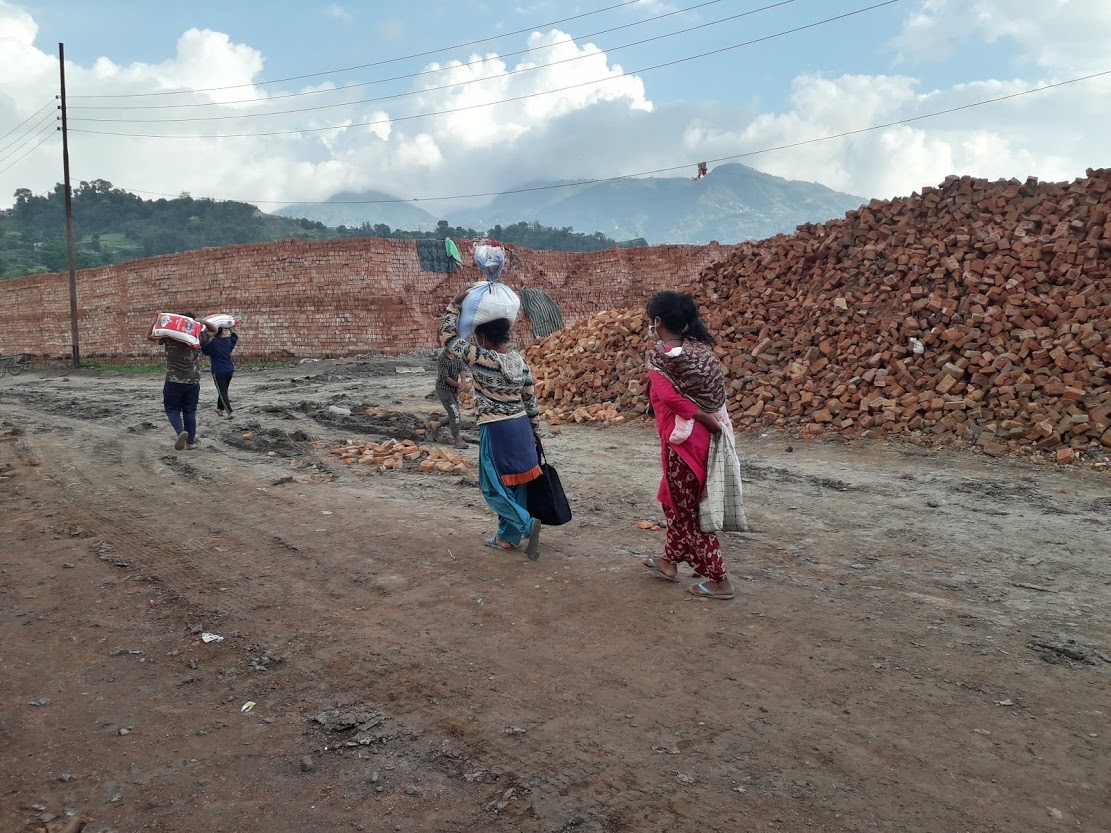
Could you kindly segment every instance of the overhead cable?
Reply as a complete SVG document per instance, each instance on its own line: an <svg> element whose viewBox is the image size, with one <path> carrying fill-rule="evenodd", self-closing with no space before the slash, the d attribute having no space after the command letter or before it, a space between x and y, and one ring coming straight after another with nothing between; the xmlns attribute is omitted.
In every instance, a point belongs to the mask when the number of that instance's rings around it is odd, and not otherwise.
<svg viewBox="0 0 1111 833"><path fill-rule="evenodd" d="M401 80L405 80L452 71L484 63L486 58L479 58L474 60L403 75L343 85L334 88L312 90L268 96L264 100L260 98L188 103L145 105L70 105L68 110L155 110L226 106L267 102L282 99L331 94ZM693 11L706 6L718 3L723 0L710 0L706 2L596 32L573 36L573 40L581 40L657 21L664 18ZM782 0L761 8L715 21L720 23L792 3L797 0ZM534 53L542 49L550 49L561 44L555 43L497 55L502 59ZM643 41L605 50L607 53L649 41ZM425 89L404 94L414 95L430 91ZM680 34L694 29L692 28L671 34ZM593 56L578 56L570 61ZM560 61L543 66L550 66L568 61ZM365 103L357 101L345 104ZM283 112L301 112L295 110Z"/></svg>
<svg viewBox="0 0 1111 833"><path fill-rule="evenodd" d="M0 175L8 170L40 146L52 136L57 134L58 129L52 126L38 134L47 133L38 142L15 159L6 166L0 169Z"/></svg>
<svg viewBox="0 0 1111 833"><path fill-rule="evenodd" d="M198 89L109 95L95 95L73 96L69 98L127 98L185 94L201 92L212 92L271 84L338 74L345 72L386 65L416 58L425 57L530 32L539 28L558 25L613 10L635 5L645 0L628 0L624 2L550 22L538 24L517 30L436 49L359 65L251 83Z"/></svg>
<svg viewBox="0 0 1111 833"><path fill-rule="evenodd" d="M167 134L127 133L79 128L71 128L71 132L88 134L143 138L191 139L224 138L238 138L303 134L384 125L436 116L447 115L516 102L590 86L595 86L627 77L627 73L528 94L439 111L346 124L285 130L214 134ZM736 49L772 40L876 10L897 3L902 0L885 0L873 5L780 32L713 50L632 71L634 75L675 66L695 60L725 53ZM96 121L92 119L70 119L71 123Z"/></svg>
<svg viewBox="0 0 1111 833"><path fill-rule="evenodd" d="M51 99L34 113L27 117L24 121L17 125L2 136L0 136L0 141L5 140L9 136L17 131L37 116L44 110L52 105L56 106L56 99Z"/></svg>
<svg viewBox="0 0 1111 833"><path fill-rule="evenodd" d="M33 127L27 130L22 134L14 139L7 145L0 149L0 161L14 153L38 135L43 125L56 122L58 117L53 113L50 113Z"/></svg>
<svg viewBox="0 0 1111 833"><path fill-rule="evenodd" d="M78 117L70 121L105 123L123 123L127 124L199 122L280 116L408 98L414 96L509 78L531 72L548 70L553 67L595 57L592 53L586 53L540 65L536 65L478 78L373 98L319 105L282 111L275 111L256 113L238 113L215 116L205 116L149 119L143 118L118 118ZM725 18L607 49L606 54L684 34L763 11L795 0L783 0L778 3L748 12L741 13ZM399 78L409 78L417 76L399 76ZM264 103L261 99L255 103Z"/></svg>
<svg viewBox="0 0 1111 833"><path fill-rule="evenodd" d="M913 123L987 105L1015 99L1110 75L1111 70L1107 70L1018 92L892 121L837 133L705 160L707 164L728 162L779 151L790 149ZM368 200L296 200L292 199L274 200L227 200L258 205L263 204L287 205L292 204L367 205L431 202L494 197L634 179L689 169L695 162L686 162L684 164L616 176L521 188L502 191L427 197ZM171 197L179 195L129 188L122 188L132 193Z"/></svg>

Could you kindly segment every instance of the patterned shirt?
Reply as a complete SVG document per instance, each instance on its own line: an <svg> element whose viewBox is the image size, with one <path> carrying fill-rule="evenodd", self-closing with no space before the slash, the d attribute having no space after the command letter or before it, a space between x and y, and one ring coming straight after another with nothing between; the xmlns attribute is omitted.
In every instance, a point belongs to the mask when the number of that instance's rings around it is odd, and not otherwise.
<svg viewBox="0 0 1111 833"><path fill-rule="evenodd" d="M440 354L437 364L437 377L435 389L440 392L447 392L458 395L458 389L450 386L445 382L449 379L458 383L465 366L463 360L443 349Z"/></svg>
<svg viewBox="0 0 1111 833"><path fill-rule="evenodd" d="M684 339L682 346L670 349L660 340L647 353L648 367L666 377L679 394L694 402L699 408L712 414L725 406L726 398L724 371L722 363L710 345L691 339Z"/></svg>
<svg viewBox="0 0 1111 833"><path fill-rule="evenodd" d="M531 370L521 355L515 351L503 354L480 346L458 336L459 305L450 303L443 317L440 329L440 338L445 350L461 359L468 366L474 389L476 414L479 423L491 422L526 414L534 428L539 426L539 409Z"/></svg>
<svg viewBox="0 0 1111 833"><path fill-rule="evenodd" d="M161 341L165 345L167 370L165 378L166 382L185 384L200 384L201 378L201 350L191 347L173 339L166 338ZM208 343L213 334L207 330L203 330L200 335L200 339L202 346Z"/></svg>

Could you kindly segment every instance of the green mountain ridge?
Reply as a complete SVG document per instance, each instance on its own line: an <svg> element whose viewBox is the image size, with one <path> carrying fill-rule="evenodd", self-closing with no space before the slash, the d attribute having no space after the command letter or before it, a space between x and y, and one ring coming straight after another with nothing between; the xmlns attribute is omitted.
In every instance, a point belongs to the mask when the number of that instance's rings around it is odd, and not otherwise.
<svg viewBox="0 0 1111 833"><path fill-rule="evenodd" d="M75 264L78 269L94 268L133 259L198 249L294 238L308 240L367 237L407 240L479 237L484 234L531 249L561 251L597 251L617 245L644 246L644 240L618 242L599 233L587 234L522 222L480 230L450 226L446 221L435 222L429 231L394 229L385 224L330 228L318 221L282 217L264 213L252 204L182 196L172 199L144 200L103 180L80 183L73 191ZM59 184L49 194L37 196L24 187L17 190L14 208L0 212L0 279L68 270L67 247L64 234L64 188Z"/></svg>
<svg viewBox="0 0 1111 833"><path fill-rule="evenodd" d="M730 163L716 167L700 180L673 177L618 180L587 184L575 189L564 188L505 195L477 214L460 218L465 225L487 225L503 222L508 217L525 217L548 226L596 230L615 239L642 237L653 243L734 243L791 232L800 224L837 218L867 202L865 198L840 192L816 183L785 179L760 172L745 165Z"/></svg>
<svg viewBox="0 0 1111 833"><path fill-rule="evenodd" d="M295 203L272 212L274 216L292 219L306 218L333 228L344 226L356 229L364 224L375 225L384 224L396 229L432 231L440 218L409 202L399 202L397 197L384 192L371 190L363 192L342 192L335 194L323 203Z"/></svg>
<svg viewBox="0 0 1111 833"><path fill-rule="evenodd" d="M486 229L526 221L553 228L569 228L588 233L598 232L614 240L645 239L651 244L674 243L734 243L791 232L800 224L837 218L867 202L865 198L836 191L820 184L776 177L735 162L717 166L697 182L687 177L662 177L600 181L530 181L498 197L485 207L452 211L449 217L437 218L410 203L372 203L392 198L380 191L337 194L326 204L294 204L274 213L286 217L301 217L331 225L385 224L395 227L433 227L439 218L467 227ZM332 205L340 199L367 204Z"/></svg>
<svg viewBox="0 0 1111 833"><path fill-rule="evenodd" d="M824 186L767 175L740 164L720 165L698 181L679 177L611 180L603 182L536 182L510 190L483 208L457 211L455 226L408 202L394 202L385 192L339 193L326 203L292 205L270 215L247 203L181 196L174 199L144 200L103 180L80 183L73 192L76 268L90 268L136 258L196 249L292 238L307 239L372 236L411 239L478 236L484 234L528 248L564 251L594 251L615 245L630 246L670 243L704 244L713 241L729 244L791 232L800 224L838 218L866 201L862 198L837 192ZM0 213L0 278L67 270L64 230L64 189L58 184L51 193L40 197L21 187L12 210Z"/></svg>

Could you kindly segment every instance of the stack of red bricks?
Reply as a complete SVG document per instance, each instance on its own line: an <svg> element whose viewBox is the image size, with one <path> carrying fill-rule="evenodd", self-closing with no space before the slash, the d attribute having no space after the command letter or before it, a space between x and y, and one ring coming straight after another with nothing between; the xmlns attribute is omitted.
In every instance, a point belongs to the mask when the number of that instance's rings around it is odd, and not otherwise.
<svg viewBox="0 0 1111 833"><path fill-rule="evenodd" d="M1023 446L1046 449L1064 463L1086 449L1111 449L1111 170L1102 168L1069 185L950 177L940 187L891 201L876 200L840 220L798 227L797 232L739 246L729 258L706 268L690 287L717 342L729 382L729 409L739 427L780 426L815 434L833 431L846 435L901 433L932 441L966 441L995 456ZM643 312L636 310L598 315L530 348L529 355L539 378L544 407L557 419L604 419L644 410Z"/></svg>
<svg viewBox="0 0 1111 833"><path fill-rule="evenodd" d="M131 261L77 273L81 354L86 359L133 362L163 361L163 350L145 339L154 316L161 311L230 312L242 320L236 358L241 362L347 357L370 352L397 355L437 346L438 324L448 301L481 275L470 259L458 273L422 272L414 241L354 238L316 241L289 240L215 248ZM602 310L630 305L656 289L691 279L704 267L722 259L733 247L678 245L582 253L534 251L513 247L517 258L505 274L507 285L543 289L559 304L565 322L572 323ZM37 275L4 282L5 303L0 306L0 354L27 352L52 360L71 356L68 279L66 275ZM526 316L522 317L516 333L524 344L533 341Z"/></svg>

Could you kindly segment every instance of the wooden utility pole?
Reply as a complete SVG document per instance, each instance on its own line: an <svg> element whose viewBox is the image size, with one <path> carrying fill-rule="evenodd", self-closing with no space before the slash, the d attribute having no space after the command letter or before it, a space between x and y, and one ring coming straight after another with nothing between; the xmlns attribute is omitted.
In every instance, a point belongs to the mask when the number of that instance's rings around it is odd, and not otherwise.
<svg viewBox="0 0 1111 833"><path fill-rule="evenodd" d="M73 367L80 368L80 355L77 310L77 299L72 211L72 194L69 162L64 55L64 44L59 42L61 128L62 136L66 234L70 304L72 351Z"/></svg>

